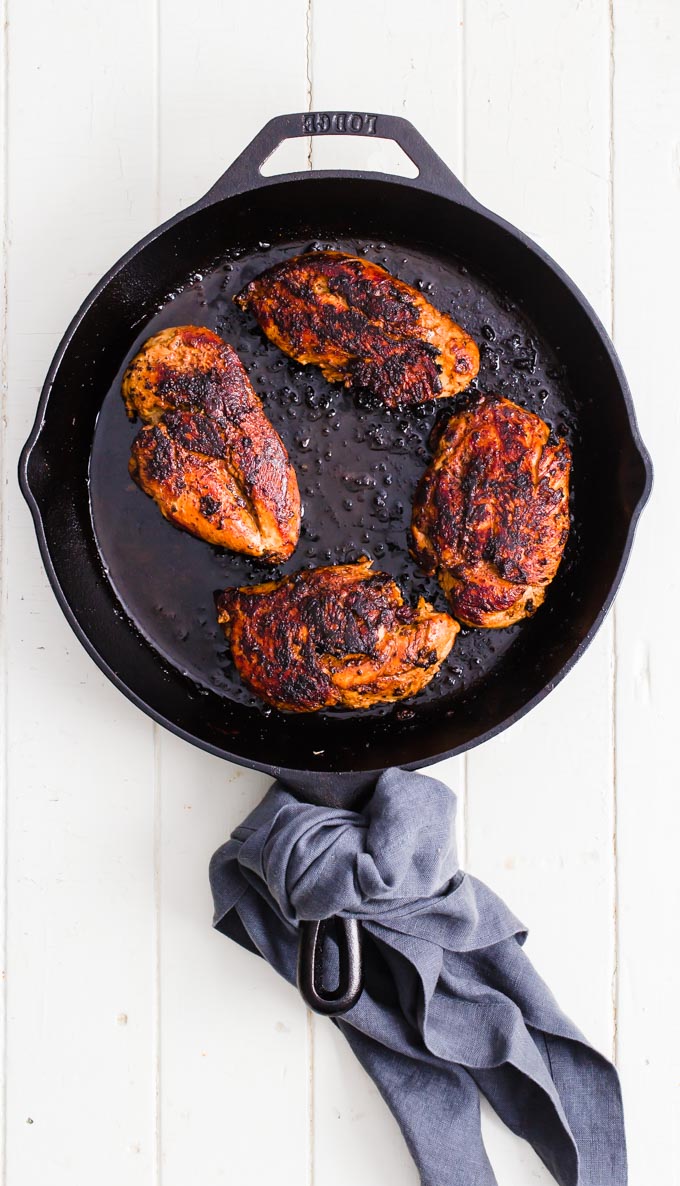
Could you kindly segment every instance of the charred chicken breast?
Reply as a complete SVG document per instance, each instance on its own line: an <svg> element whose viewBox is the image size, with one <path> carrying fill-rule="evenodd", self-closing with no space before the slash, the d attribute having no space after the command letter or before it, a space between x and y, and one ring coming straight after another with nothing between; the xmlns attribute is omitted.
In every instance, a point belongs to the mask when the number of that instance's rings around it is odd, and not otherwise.
<svg viewBox="0 0 680 1186"><path fill-rule="evenodd" d="M357 563L301 571L280 581L249 587L228 589L217 597L218 620L224 627L239 674L264 701L280 709L306 713L338 706L356 709L415 695L433 678L452 646L460 627L447 613L437 613L422 597L415 608L405 603L398 586L388 574L372 571L372 562L365 558Z"/></svg>
<svg viewBox="0 0 680 1186"><path fill-rule="evenodd" d="M282 561L293 553L300 533L300 499L296 476L281 439L271 425L234 349L206 327L183 326L164 330L149 339L130 364L123 379L122 393L130 419L140 418L145 424L131 447L130 473L142 489L155 500L163 515L175 525L212 544L257 557Z"/></svg>
<svg viewBox="0 0 680 1186"><path fill-rule="evenodd" d="M281 262L249 283L236 299L240 307L252 313L267 336L285 353L302 363L319 365L326 380L345 383L345 387L369 389L388 406L414 404L463 392L479 371L479 353L476 344L454 320L431 305L421 293L368 260L337 252L311 252Z"/></svg>
<svg viewBox="0 0 680 1186"><path fill-rule="evenodd" d="M453 416L439 436L432 461L416 493L412 521L412 553L426 572L436 573L456 617L469 626L505 627L531 614L543 602L547 585L552 581L560 563L569 531L569 484L571 457L567 442L549 443L550 429L538 416L501 397L484 396L470 409Z"/></svg>

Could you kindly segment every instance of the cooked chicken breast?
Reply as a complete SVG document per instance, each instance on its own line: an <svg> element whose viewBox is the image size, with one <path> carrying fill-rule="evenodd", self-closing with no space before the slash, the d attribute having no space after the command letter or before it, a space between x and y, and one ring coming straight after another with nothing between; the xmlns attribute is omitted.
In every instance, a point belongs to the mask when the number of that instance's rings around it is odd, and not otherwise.
<svg viewBox="0 0 680 1186"><path fill-rule="evenodd" d="M569 530L569 484L571 457L567 442L549 443L550 429L538 416L501 397L482 396L472 408L452 417L439 436L433 460L416 493L412 521L412 553L427 573L436 573L456 617L471 626L506 627L534 612L543 602L547 585L552 581L560 564Z"/></svg>
<svg viewBox="0 0 680 1186"><path fill-rule="evenodd" d="M235 351L212 331L203 327L183 326L164 330L149 339L130 364L123 379L122 393L130 419L140 418L146 423L133 443L129 472L142 489L155 500L164 516L175 525L212 544L277 563L291 556L300 534L300 499L296 476L281 439L271 425Z"/></svg>
<svg viewBox="0 0 680 1186"><path fill-rule="evenodd" d="M280 349L301 363L319 365L326 380L343 383L349 388L370 390L388 406L406 405L454 395L464 390L479 371L479 353L476 344L452 318L433 307L419 292L371 261L337 252L325 251L305 254L285 260L257 277L235 298L240 307L253 313L264 332Z"/></svg>
<svg viewBox="0 0 680 1186"><path fill-rule="evenodd" d="M460 627L447 613L437 613L422 597L415 608L406 604L398 587L388 574L371 571L372 562L365 558L354 564L324 567L299 572L280 581L249 587L228 589L217 598L218 621L224 626L239 674L264 701L280 709L305 713L338 706L356 709L415 695L433 678L452 646Z"/></svg>

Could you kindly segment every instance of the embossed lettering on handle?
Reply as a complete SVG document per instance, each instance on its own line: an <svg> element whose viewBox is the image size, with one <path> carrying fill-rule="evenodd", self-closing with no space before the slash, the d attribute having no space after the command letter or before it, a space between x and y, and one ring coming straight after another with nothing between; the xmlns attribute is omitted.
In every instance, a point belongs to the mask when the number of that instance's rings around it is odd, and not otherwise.
<svg viewBox="0 0 680 1186"><path fill-rule="evenodd" d="M455 200L464 205L478 207L476 203L431 147L408 121L399 116L350 110L346 111L319 111L291 113L271 119L196 206L207 206L233 195L278 183L276 175L263 174L262 166L286 139L300 137L328 136L367 137L395 142L418 170L417 177L398 177L399 184L412 186ZM306 179L365 177L364 171L339 170L316 170L304 175ZM301 180L303 175L292 173L284 175ZM379 170L368 169L379 174Z"/></svg>
<svg viewBox="0 0 680 1186"><path fill-rule="evenodd" d="M339 134L376 135L377 116L373 114L354 112L314 112L303 115L302 120L303 131L307 134Z"/></svg>

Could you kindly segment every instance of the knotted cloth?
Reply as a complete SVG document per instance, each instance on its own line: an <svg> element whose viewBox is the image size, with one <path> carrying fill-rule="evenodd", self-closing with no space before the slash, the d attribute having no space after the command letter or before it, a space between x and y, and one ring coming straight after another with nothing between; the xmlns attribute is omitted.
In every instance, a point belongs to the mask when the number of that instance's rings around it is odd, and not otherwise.
<svg viewBox="0 0 680 1186"><path fill-rule="evenodd" d="M564 1015L522 949L528 932L498 897L481 882L459 870L455 844L456 797L444 784L421 774L392 769L382 774L367 805L361 813L301 803L278 782L213 857L210 870L216 928L263 957L286 979L295 983L299 921L340 916L361 919L364 943L365 989L357 1004L336 1023L396 1117L425 1186L494 1186L496 1182L480 1133L479 1092L483 1093L513 1132L529 1141L561 1186L625 1186L627 1175L621 1096L617 1073Z"/></svg>

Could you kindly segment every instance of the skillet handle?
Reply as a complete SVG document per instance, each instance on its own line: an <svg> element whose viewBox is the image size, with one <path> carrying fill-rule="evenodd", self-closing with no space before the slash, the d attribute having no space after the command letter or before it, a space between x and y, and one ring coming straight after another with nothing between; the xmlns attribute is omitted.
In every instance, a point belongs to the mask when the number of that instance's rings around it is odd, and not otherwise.
<svg viewBox="0 0 680 1186"><path fill-rule="evenodd" d="M363 990L363 969L360 924L357 919L333 918L320 921L305 921L300 924L297 976L298 988L307 1006L319 1014L334 1016L346 1013L356 1004ZM339 981L337 987L330 991L324 990L322 977L324 940L330 927L335 928L339 951Z"/></svg>
<svg viewBox="0 0 680 1186"><path fill-rule="evenodd" d="M380 138L394 141L419 170L417 178L398 177L399 184L426 190L455 200L463 205L478 208L478 204L423 137L409 121L399 116L350 111L296 113L278 116L269 121L204 197L196 204L196 208L206 207L235 194L258 189L280 182L281 176L263 177L261 167L283 141L290 138L342 135ZM390 176L368 171L343 171L314 170L312 175L317 177L360 178ZM287 174L289 178L309 178L310 172Z"/></svg>

